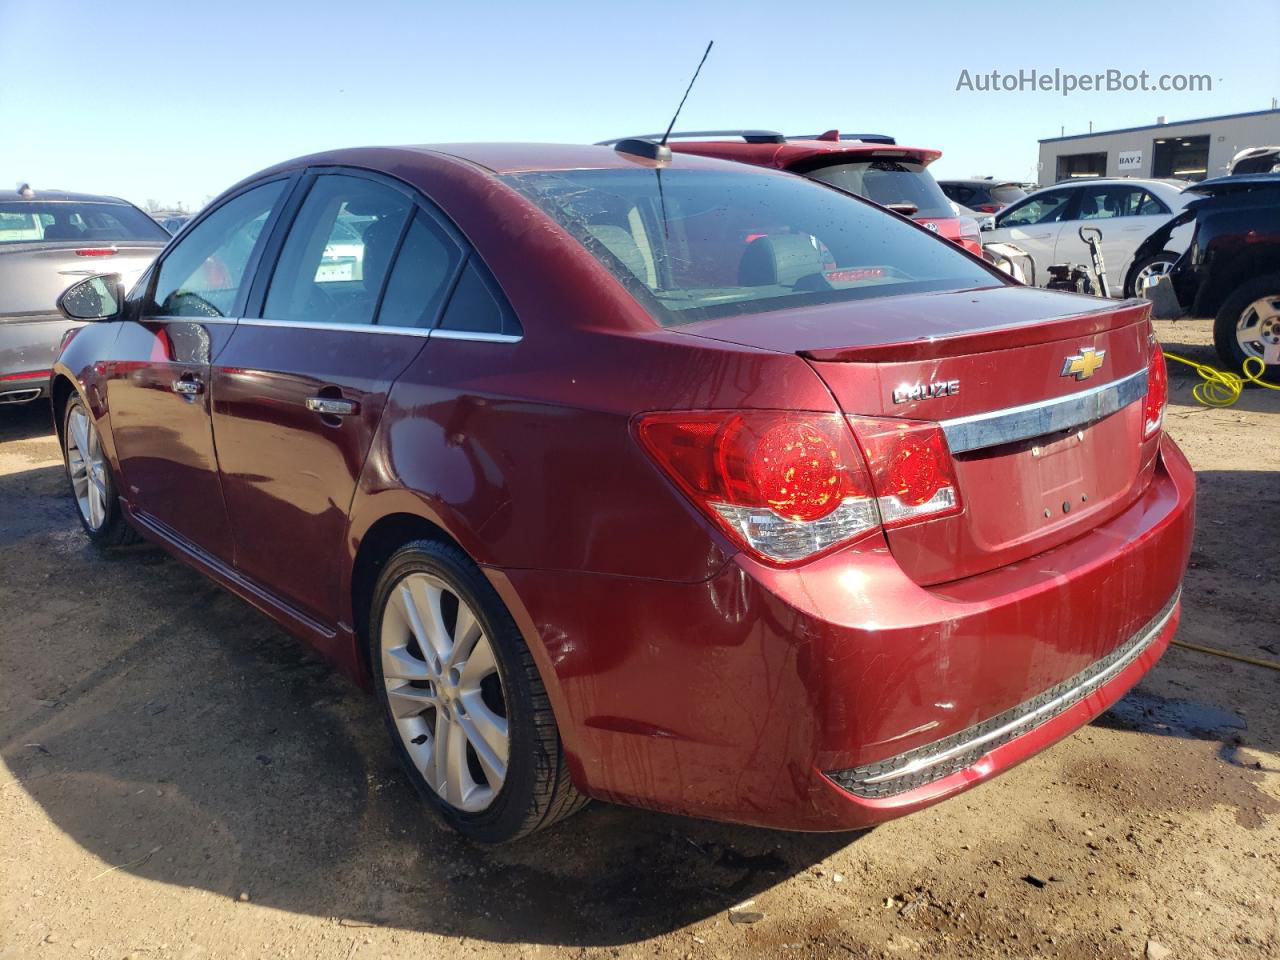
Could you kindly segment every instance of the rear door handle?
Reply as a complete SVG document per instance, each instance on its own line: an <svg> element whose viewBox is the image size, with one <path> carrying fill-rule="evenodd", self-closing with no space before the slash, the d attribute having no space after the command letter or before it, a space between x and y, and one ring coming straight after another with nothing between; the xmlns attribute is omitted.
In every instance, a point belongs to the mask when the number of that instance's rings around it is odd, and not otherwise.
<svg viewBox="0 0 1280 960"><path fill-rule="evenodd" d="M173 381L172 388L175 393L184 396L196 396L203 392L203 384L200 380L193 378L184 378Z"/></svg>
<svg viewBox="0 0 1280 960"><path fill-rule="evenodd" d="M308 410L325 415L338 416L352 415L358 412L358 404L354 401L343 399L317 396L306 398L305 404Z"/></svg>

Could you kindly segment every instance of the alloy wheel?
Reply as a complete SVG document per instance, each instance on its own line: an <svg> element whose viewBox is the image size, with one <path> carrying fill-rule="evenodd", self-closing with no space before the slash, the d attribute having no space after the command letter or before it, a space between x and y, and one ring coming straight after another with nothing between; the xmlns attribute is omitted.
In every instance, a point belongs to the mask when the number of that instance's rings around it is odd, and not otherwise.
<svg viewBox="0 0 1280 960"><path fill-rule="evenodd" d="M1144 296L1148 287L1159 277L1168 274L1173 266L1174 260L1156 260L1148 264L1138 271L1134 279L1133 287L1135 296L1140 297Z"/></svg>
<svg viewBox="0 0 1280 960"><path fill-rule="evenodd" d="M66 441L67 458L74 495L83 518L91 531L98 531L106 521L108 500L107 466L103 455L99 433L82 405L76 404L67 420Z"/></svg>
<svg viewBox="0 0 1280 960"><path fill-rule="evenodd" d="M1250 303L1242 312L1237 322L1236 337L1240 348L1246 357L1256 357L1270 364L1280 362L1280 295L1262 297Z"/></svg>
<svg viewBox="0 0 1280 960"><path fill-rule="evenodd" d="M489 808L506 779L510 745L504 688L490 641L472 607L443 581L426 573L410 573L399 581L388 595L379 640L383 679L394 724L412 762L439 797L457 810L475 814Z"/></svg>

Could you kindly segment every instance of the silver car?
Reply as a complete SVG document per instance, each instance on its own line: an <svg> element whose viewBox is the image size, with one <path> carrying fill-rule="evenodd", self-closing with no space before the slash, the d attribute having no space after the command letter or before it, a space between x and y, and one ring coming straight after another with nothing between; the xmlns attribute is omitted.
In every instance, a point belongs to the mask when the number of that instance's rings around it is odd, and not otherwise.
<svg viewBox="0 0 1280 960"><path fill-rule="evenodd" d="M75 325L60 315L54 305L59 295L80 277L117 272L128 289L170 239L169 234L138 208L117 198L52 191L35 191L25 185L14 191L0 191L0 405L29 402L46 394L50 371L64 333Z"/></svg>

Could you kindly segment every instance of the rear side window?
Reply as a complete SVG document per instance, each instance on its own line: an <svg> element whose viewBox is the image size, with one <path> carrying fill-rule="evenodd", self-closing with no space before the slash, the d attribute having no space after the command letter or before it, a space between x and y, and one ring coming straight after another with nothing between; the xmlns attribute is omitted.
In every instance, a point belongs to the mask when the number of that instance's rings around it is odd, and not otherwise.
<svg viewBox="0 0 1280 960"><path fill-rule="evenodd" d="M457 245L429 215L420 210L415 214L392 270L377 321L381 326L419 327L426 328L434 326L462 255Z"/></svg>
<svg viewBox="0 0 1280 960"><path fill-rule="evenodd" d="M126 204L76 201L19 201L0 203L0 244L40 242L139 242L166 243L170 237L160 226L139 210Z"/></svg>
<svg viewBox="0 0 1280 960"><path fill-rule="evenodd" d="M906 204L916 207L915 212L899 211L911 217L928 218L952 218L955 213L940 187L923 165L895 159L870 159L864 161L832 163L802 171L807 177L868 199L885 206Z"/></svg>
<svg viewBox="0 0 1280 960"><path fill-rule="evenodd" d="M797 177L749 171L635 168L582 170L514 174L503 178L554 218L621 281L661 324L669 324L829 302L1000 285L1003 281L961 252L958 247L855 198Z"/></svg>
<svg viewBox="0 0 1280 960"><path fill-rule="evenodd" d="M469 333L517 335L522 331L510 308L482 265L472 255L463 270L440 324L440 329Z"/></svg>
<svg viewBox="0 0 1280 960"><path fill-rule="evenodd" d="M290 228L271 279L263 311L264 318L312 324L372 324L390 267L413 206L405 195L389 186L359 177L335 174L316 178Z"/></svg>
<svg viewBox="0 0 1280 960"><path fill-rule="evenodd" d="M152 303L146 311L151 315L174 316L218 317L230 315L245 277L246 268L257 245L264 241L263 232L270 213L281 196L285 181L274 181L241 193L209 214L178 240L166 254L158 272Z"/></svg>

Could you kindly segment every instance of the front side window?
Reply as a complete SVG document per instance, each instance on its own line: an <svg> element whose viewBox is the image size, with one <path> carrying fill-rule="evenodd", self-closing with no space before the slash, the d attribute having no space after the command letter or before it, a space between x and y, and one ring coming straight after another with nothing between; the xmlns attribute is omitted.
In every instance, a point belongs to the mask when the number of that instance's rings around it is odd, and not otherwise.
<svg viewBox="0 0 1280 960"><path fill-rule="evenodd" d="M1074 190L1054 190L1034 195L1022 203L997 216L996 223L997 228L1018 227L1040 224L1061 222L1065 218L1071 205L1074 194Z"/></svg>
<svg viewBox="0 0 1280 960"><path fill-rule="evenodd" d="M503 178L544 210L615 274L660 323L668 324L806 305L902 294L996 286L1003 282L952 245L854 198L797 177L725 170L636 169L554 171L516 174Z"/></svg>
<svg viewBox="0 0 1280 960"><path fill-rule="evenodd" d="M271 211L281 198L286 181L278 180L245 191L217 208L193 227L169 250L160 266L148 314L165 316L223 317L231 315L254 250L264 241L263 232Z"/></svg>
<svg viewBox="0 0 1280 960"><path fill-rule="evenodd" d="M138 209L121 203L73 201L0 201L0 244L39 242L67 242L88 243L137 242L166 243L169 237L161 227Z"/></svg>
<svg viewBox="0 0 1280 960"><path fill-rule="evenodd" d="M264 318L314 324L372 324L387 275L413 205L404 194L386 185L358 177L334 174L317 177L298 211L272 274L263 312Z"/></svg>

